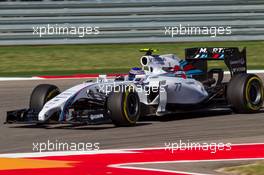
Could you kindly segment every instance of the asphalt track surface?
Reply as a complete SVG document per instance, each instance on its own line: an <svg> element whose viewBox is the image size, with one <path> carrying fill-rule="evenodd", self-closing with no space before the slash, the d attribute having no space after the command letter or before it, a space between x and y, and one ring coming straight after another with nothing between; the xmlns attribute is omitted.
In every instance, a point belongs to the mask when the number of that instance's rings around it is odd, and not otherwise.
<svg viewBox="0 0 264 175"><path fill-rule="evenodd" d="M30 80L28 81L4 81L0 82L0 95L1 99L0 108L1 114L0 123L0 153L32 152L33 143L40 142L55 141L71 143L72 142L89 142L93 143L100 142L100 149L121 148L163 147L165 142L189 142L211 143L216 142L233 143L259 143L264 141L264 115L263 111L255 114L227 114L219 112L207 113L184 114L160 117L159 118L151 117L139 122L137 126L133 127L125 127L117 128L110 124L91 126L74 127L65 125L61 126L56 125L44 128L41 128L34 125L3 125L6 115L6 111L10 110L23 108L28 106L30 93L35 86L41 83L48 83L57 85L62 91L85 80Z"/></svg>

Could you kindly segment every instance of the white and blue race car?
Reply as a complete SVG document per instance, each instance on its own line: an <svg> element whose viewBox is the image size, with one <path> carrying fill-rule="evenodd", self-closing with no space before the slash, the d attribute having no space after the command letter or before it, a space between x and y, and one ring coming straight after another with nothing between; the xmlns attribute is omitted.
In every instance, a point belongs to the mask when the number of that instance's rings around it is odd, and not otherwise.
<svg viewBox="0 0 264 175"><path fill-rule="evenodd" d="M246 49L240 52L238 48L189 48L185 50L186 59L182 60L173 54L159 55L152 54L156 50L150 49L142 49L146 54L140 58L141 68L132 68L128 75L116 77L112 79L102 75L95 81L88 81L70 88L62 92L55 85L45 84L38 85L33 91L30 98L30 105L28 109L22 109L7 112L6 123L35 123L39 124L58 123L68 123L95 124L108 122L110 121L117 126L134 126L141 116L155 115L159 116L172 113L187 112L205 109L218 109L223 108L238 113L251 113L259 111L262 107L263 103L263 84L261 79L257 75L251 74L247 74L246 57ZM231 79L224 83L224 71L221 69L214 69L208 70L207 62L211 60L224 61L230 71Z"/></svg>

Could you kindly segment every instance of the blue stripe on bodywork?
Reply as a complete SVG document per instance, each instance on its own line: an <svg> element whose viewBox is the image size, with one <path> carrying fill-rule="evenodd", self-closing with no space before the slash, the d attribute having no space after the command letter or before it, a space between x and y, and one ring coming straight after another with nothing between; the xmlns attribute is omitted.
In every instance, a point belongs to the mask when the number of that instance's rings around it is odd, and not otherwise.
<svg viewBox="0 0 264 175"><path fill-rule="evenodd" d="M192 70L186 71L187 76L188 75L199 75L203 74L203 71L202 71L198 69L194 69L196 70Z"/></svg>

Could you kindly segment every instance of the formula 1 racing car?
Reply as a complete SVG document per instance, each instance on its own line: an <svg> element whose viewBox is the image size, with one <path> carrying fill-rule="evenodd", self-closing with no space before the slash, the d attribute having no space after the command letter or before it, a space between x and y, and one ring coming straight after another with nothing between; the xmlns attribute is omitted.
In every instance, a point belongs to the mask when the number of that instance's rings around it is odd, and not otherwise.
<svg viewBox="0 0 264 175"><path fill-rule="evenodd" d="M154 54L155 49L141 49L145 54L140 58L141 68L132 68L127 75L122 75L112 78L108 78L104 75L100 75L97 81L88 81L70 88L62 92L55 85L45 84L41 84L36 87L31 94L29 108L7 112L6 123L36 123L40 124L55 123L67 123L96 124L108 122L110 121L117 126L130 126L135 125L140 116L156 115L161 116L172 113L187 112L203 109L209 109L226 108L236 113L253 113L258 111L262 108L263 102L263 84L261 79L256 75L247 73L246 54L245 48L241 51L237 48L187 48L185 51L185 59L180 59L173 54L159 55ZM208 70L208 60L223 61L230 72L230 80L224 79L224 72L221 68Z"/></svg>

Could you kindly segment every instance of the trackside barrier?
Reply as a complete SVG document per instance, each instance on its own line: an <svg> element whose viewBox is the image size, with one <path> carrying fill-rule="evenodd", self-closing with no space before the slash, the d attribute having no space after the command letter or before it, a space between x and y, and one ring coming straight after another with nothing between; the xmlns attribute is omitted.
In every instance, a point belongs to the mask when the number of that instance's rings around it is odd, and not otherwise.
<svg viewBox="0 0 264 175"><path fill-rule="evenodd" d="M264 40L264 0L254 0L250 1L238 0L231 1L227 0L191 0L187 1L183 0L117 0L113 1L105 0L90 0L88 1L32 1L0 2L0 45L63 44L88 44L111 43L136 43L159 42L205 41L256 40ZM201 29L205 27L211 29L222 27L226 28L231 27L231 34L227 32L223 34L214 36L213 34L199 34L179 35L179 31L185 32L187 27L197 27ZM55 27L65 27L69 30L75 30L79 33L60 32L63 30L59 28L56 34ZM55 33L47 34L41 34L37 28L44 32L44 28ZM89 30L84 35L84 28Z"/></svg>

